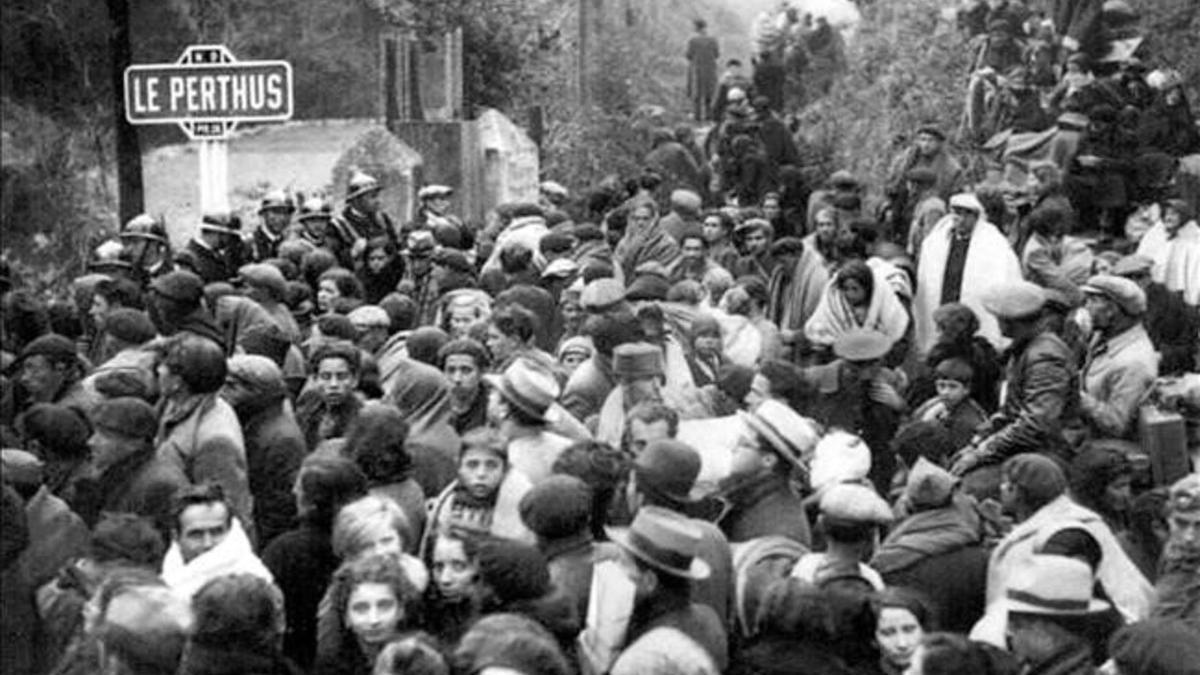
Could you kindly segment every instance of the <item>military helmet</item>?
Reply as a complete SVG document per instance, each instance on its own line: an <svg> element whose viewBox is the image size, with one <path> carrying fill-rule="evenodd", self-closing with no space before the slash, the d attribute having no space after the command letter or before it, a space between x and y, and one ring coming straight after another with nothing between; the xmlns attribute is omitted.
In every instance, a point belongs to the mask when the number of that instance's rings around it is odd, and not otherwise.
<svg viewBox="0 0 1200 675"><path fill-rule="evenodd" d="M361 171L355 171L350 178L348 182L348 190L346 198L349 201L364 195L381 190L383 188L375 178Z"/></svg>
<svg viewBox="0 0 1200 675"><path fill-rule="evenodd" d="M289 214L295 212L295 204L292 196L282 189L269 191L263 198L258 212L260 215L268 211L283 211Z"/></svg>
<svg viewBox="0 0 1200 675"><path fill-rule="evenodd" d="M236 214L229 212L212 212L203 214L200 227L201 231L208 231L231 235L240 236L241 226L241 220Z"/></svg>
<svg viewBox="0 0 1200 675"><path fill-rule="evenodd" d="M298 220L303 221L313 219L328 219L332 218L332 206L328 200L318 196L308 198L304 201L299 210Z"/></svg>
<svg viewBox="0 0 1200 675"><path fill-rule="evenodd" d="M143 213L136 216L125 223L120 232L119 236L121 240L132 239L145 239L165 244L169 243L164 224L159 220L147 214Z"/></svg>

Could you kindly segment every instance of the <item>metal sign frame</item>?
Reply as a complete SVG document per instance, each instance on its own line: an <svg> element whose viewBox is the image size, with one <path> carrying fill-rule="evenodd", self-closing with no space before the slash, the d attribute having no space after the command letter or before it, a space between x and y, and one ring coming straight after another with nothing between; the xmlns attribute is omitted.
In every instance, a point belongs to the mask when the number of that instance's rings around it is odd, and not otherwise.
<svg viewBox="0 0 1200 675"><path fill-rule="evenodd" d="M225 45L193 45L187 47L175 63L133 65L127 68L124 75L124 103L126 118L131 125L176 123L191 140L215 140L227 138L240 122L277 122L291 119L294 112L294 80L291 63L282 60L238 61ZM136 118L132 115L133 106L130 99L132 93L131 80L136 74L148 71L176 70L185 71L204 65L218 65L231 69L254 69L266 67L281 68L286 71L286 111L277 114L256 116L229 116L209 117L191 116L157 117L152 119Z"/></svg>

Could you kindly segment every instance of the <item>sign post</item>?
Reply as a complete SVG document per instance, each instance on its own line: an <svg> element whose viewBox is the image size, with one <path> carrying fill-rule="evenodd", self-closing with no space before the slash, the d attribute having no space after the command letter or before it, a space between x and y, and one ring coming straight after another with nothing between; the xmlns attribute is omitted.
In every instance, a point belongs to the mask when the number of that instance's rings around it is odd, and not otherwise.
<svg viewBox="0 0 1200 675"><path fill-rule="evenodd" d="M199 143L199 182L201 211L228 210L228 158L227 139L239 122L267 122L289 120L293 114L293 81L291 65L285 61L238 61L226 47L221 45L194 45L186 48L176 63L134 65L126 69L124 76L124 93L126 117L131 124L176 124L194 141Z"/></svg>

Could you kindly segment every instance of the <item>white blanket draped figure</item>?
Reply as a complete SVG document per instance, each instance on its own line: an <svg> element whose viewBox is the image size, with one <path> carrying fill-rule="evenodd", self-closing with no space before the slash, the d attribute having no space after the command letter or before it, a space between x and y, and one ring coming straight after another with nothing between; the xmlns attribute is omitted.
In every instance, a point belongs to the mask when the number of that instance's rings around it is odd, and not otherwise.
<svg viewBox="0 0 1200 675"><path fill-rule="evenodd" d="M980 323L979 333L999 349L1005 346L996 318L982 307L981 298L986 291L997 286L1021 280L1020 262L1006 239L996 227L980 217L972 232L963 271L959 301L971 308L976 314ZM940 220L922 243L917 288L913 306L916 348L921 356L927 353L936 340L933 312L941 305L943 279L950 250L954 218L952 213Z"/></svg>

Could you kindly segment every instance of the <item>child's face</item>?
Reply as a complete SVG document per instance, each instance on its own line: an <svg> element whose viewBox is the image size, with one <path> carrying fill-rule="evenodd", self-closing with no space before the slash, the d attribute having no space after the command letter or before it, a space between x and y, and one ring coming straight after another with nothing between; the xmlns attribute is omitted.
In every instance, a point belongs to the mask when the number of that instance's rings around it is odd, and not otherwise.
<svg viewBox="0 0 1200 675"><path fill-rule="evenodd" d="M938 397L947 407L952 407L958 404L968 397L968 387L962 383L955 380L945 379L937 379L935 384Z"/></svg>
<svg viewBox="0 0 1200 675"><path fill-rule="evenodd" d="M493 452L481 449L470 449L464 452L459 462L458 477L461 484L470 492L472 496L480 499L487 498L494 494L499 486L503 477L505 468L503 460Z"/></svg>

